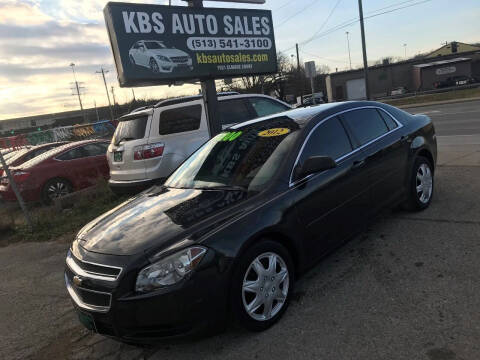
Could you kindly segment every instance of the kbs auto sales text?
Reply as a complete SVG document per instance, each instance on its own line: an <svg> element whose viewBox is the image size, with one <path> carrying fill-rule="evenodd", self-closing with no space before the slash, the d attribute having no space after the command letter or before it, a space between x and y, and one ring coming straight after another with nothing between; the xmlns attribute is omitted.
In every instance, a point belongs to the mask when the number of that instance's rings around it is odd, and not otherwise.
<svg viewBox="0 0 480 360"><path fill-rule="evenodd" d="M126 33L152 33L163 34L167 31L168 34L175 34L202 35L206 34L215 35L219 33L219 26L223 26L223 30L226 35L262 35L266 36L271 34L271 28L270 19L265 16L236 16L224 15L220 22L215 15L193 14L183 14L171 13L171 29L166 29L164 16L159 12L153 12L150 14L146 12L135 12L123 11L122 14Z"/></svg>

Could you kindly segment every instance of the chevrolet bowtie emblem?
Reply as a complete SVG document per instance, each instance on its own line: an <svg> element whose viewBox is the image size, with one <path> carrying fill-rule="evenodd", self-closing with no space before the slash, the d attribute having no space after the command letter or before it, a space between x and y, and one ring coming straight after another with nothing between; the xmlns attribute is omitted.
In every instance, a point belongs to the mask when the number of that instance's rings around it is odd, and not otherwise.
<svg viewBox="0 0 480 360"><path fill-rule="evenodd" d="M82 284L82 278L78 276L74 276L73 279L73 283L77 286L81 286Z"/></svg>

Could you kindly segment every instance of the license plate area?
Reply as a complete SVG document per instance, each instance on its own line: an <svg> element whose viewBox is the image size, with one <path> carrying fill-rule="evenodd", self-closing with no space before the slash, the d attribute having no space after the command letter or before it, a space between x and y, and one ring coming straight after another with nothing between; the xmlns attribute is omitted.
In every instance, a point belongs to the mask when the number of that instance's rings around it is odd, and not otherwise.
<svg viewBox="0 0 480 360"><path fill-rule="evenodd" d="M87 329L91 331L98 332L96 328L95 322L92 316L89 314L79 311L77 313L79 320Z"/></svg>
<svg viewBox="0 0 480 360"><path fill-rule="evenodd" d="M123 158L123 152L114 152L114 162L122 162Z"/></svg>

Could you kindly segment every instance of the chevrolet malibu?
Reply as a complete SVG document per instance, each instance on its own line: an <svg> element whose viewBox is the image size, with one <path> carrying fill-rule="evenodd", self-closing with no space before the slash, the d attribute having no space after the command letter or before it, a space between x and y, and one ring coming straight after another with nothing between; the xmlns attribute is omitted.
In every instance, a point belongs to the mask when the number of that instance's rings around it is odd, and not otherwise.
<svg viewBox="0 0 480 360"><path fill-rule="evenodd" d="M168 178L164 185L151 188L91 222L79 232L67 255L65 277L66 285L82 324L101 334L130 342L152 342L159 339L186 335L224 326L229 319L252 331L263 331L279 320L288 307L296 279L323 256L343 244L382 208L400 204L413 211L426 209L432 200L437 149L433 124L426 115L411 115L389 105L373 102L344 102L294 110L249 121L233 126L205 143Z"/></svg>

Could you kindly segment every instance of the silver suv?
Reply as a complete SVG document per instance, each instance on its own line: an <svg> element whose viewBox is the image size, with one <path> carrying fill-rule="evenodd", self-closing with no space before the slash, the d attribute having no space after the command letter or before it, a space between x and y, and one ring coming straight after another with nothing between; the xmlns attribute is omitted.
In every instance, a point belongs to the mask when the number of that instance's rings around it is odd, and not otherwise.
<svg viewBox="0 0 480 360"><path fill-rule="evenodd" d="M200 95L166 100L161 102L150 108L142 108L120 118L119 123L113 137L107 153L110 170L110 177L109 184L114 192L133 192L147 187L166 178L188 157L198 148L209 139L208 127L203 99ZM281 112L291 109L290 105L268 96L251 94L245 95L239 95L219 94L218 115L223 128L238 123L259 117Z"/></svg>

